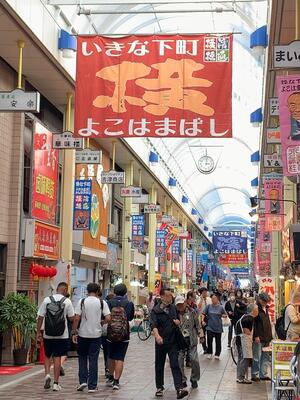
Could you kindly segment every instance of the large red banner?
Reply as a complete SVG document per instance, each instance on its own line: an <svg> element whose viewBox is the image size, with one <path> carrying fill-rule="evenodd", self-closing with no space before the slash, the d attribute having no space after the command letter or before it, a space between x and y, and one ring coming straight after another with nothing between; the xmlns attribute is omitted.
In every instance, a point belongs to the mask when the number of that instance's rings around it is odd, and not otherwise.
<svg viewBox="0 0 300 400"><path fill-rule="evenodd" d="M232 136L232 35L197 35L193 36L173 35L163 36L129 36L121 38L112 38L97 36L78 36L75 120L75 136L80 137L204 137L228 138Z"/></svg>
<svg viewBox="0 0 300 400"><path fill-rule="evenodd" d="M52 132L36 121L34 131L34 163L33 178L32 201L32 217L55 225L56 214L57 196L58 164L58 151L52 149Z"/></svg>

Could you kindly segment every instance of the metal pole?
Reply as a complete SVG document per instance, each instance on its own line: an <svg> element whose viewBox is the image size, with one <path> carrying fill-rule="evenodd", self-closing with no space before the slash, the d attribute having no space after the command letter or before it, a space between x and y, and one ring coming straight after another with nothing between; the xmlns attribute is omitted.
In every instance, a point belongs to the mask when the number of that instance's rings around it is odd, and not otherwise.
<svg viewBox="0 0 300 400"><path fill-rule="evenodd" d="M211 4L212 2L211 0L206 1L202 1L192 0L186 2L182 0L169 0L165 1L155 0L151 1L151 3L144 2L143 0L127 0L123 2L119 0L112 0L109 2L101 1L101 2L85 0L81 0L80 3L82 6L87 5L91 6L92 5L100 6L107 5L136 5L143 4L141 5L148 4L158 5L179 4ZM48 5L59 6L67 5L71 5L77 6L79 1L69 0L48 0ZM263 2L266 0L235 0L234 3L254 3ZM222 0L220 1L215 1L215 3L224 4L228 3L232 4L234 0Z"/></svg>
<svg viewBox="0 0 300 400"><path fill-rule="evenodd" d="M195 36L200 34L203 35L217 35L215 36L222 35L239 35L244 33L239 31L235 31L233 32L197 32L193 33L189 32L179 32L181 33L175 32L160 32L152 33L135 33L133 34L138 37L143 36L151 36L155 35L164 36L172 36L176 35L191 36ZM131 36L133 33L104 33L99 32L96 34L84 34L79 33L77 34L73 34L73 36L90 37L100 36L107 37L116 37ZM278 69L277 67L276 70Z"/></svg>
<svg viewBox="0 0 300 400"><path fill-rule="evenodd" d="M18 82L17 87L18 89L22 89L22 78L23 60L23 49L25 46L25 42L21 40L18 40L17 42L19 50L18 70Z"/></svg>

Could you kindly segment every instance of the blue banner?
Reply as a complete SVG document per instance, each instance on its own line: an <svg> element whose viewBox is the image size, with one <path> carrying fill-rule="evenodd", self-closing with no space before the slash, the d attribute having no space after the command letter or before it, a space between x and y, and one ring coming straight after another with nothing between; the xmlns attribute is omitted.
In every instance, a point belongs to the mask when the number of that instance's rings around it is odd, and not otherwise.
<svg viewBox="0 0 300 400"><path fill-rule="evenodd" d="M215 254L247 254L247 233L239 231L213 231L213 245Z"/></svg>
<svg viewBox="0 0 300 400"><path fill-rule="evenodd" d="M172 244L172 262L177 263L180 261L180 239L175 239Z"/></svg>
<svg viewBox="0 0 300 400"><path fill-rule="evenodd" d="M74 186L74 194L73 217L73 230L90 230L91 208L92 188L92 180L86 180L76 179Z"/></svg>
<svg viewBox="0 0 300 400"><path fill-rule="evenodd" d="M165 247L166 245L165 240L166 232L163 228L162 230L158 229L156 231L156 257L164 257L165 255Z"/></svg>
<svg viewBox="0 0 300 400"><path fill-rule="evenodd" d="M132 249L143 250L144 248L145 225L144 215L133 215L132 218L132 238L131 247Z"/></svg>
<svg viewBox="0 0 300 400"><path fill-rule="evenodd" d="M233 274L248 274L249 276L249 268L230 268L230 272Z"/></svg>

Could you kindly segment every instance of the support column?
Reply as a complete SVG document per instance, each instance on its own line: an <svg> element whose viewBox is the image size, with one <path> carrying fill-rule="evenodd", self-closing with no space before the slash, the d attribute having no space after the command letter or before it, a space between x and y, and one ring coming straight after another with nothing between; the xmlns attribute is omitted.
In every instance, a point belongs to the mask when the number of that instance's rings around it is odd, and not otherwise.
<svg viewBox="0 0 300 400"><path fill-rule="evenodd" d="M75 150L64 150L64 159L62 171L62 190L61 213L61 256L62 262L59 268L61 273L58 273L58 279L67 281L69 286L70 282L72 259L73 227L73 203L74 187L75 165ZM68 131L73 131L74 127L74 110L72 106L72 93L67 93L67 103L64 117L65 119L65 129Z"/></svg>
<svg viewBox="0 0 300 400"><path fill-rule="evenodd" d="M130 289L130 273L131 251L131 243L132 231L131 218L132 198L127 198L127 196L124 200L123 218L122 247L122 267L123 265L122 271L123 283L125 283L128 289ZM125 186L129 186L132 185L133 177L133 162L132 162L126 166L125 173Z"/></svg>
<svg viewBox="0 0 300 400"><path fill-rule="evenodd" d="M149 291L154 291L155 285L155 247L156 235L157 219L156 214L149 214L149 262L148 281L148 285ZM154 183L153 183L151 188L150 195L150 203L152 204L156 204L157 200L157 190L154 185Z"/></svg>

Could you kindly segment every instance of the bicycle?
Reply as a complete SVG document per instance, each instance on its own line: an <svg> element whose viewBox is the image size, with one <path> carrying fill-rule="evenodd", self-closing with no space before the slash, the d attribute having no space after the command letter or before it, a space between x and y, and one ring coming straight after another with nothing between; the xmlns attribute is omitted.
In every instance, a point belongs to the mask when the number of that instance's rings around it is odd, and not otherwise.
<svg viewBox="0 0 300 400"><path fill-rule="evenodd" d="M237 348L236 341L237 336L234 336L231 343L231 356L233 361L235 365L237 365L238 357L238 352Z"/></svg>
<svg viewBox="0 0 300 400"><path fill-rule="evenodd" d="M138 336L140 340L145 341L151 336L151 330L152 332L151 325L149 319L149 314L148 310L143 310L144 312L144 316L140 323L139 324L137 330Z"/></svg>

